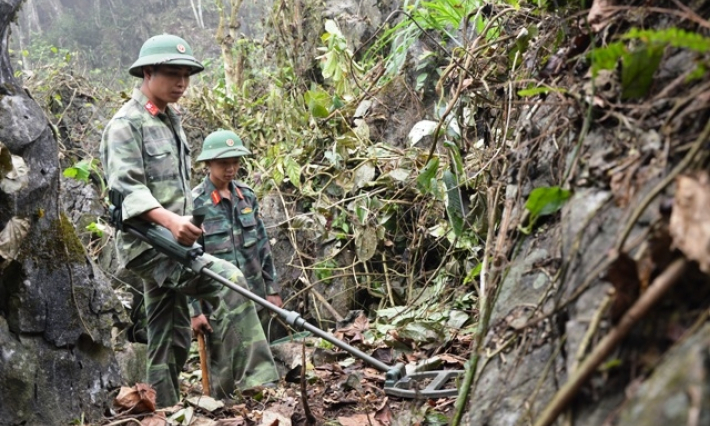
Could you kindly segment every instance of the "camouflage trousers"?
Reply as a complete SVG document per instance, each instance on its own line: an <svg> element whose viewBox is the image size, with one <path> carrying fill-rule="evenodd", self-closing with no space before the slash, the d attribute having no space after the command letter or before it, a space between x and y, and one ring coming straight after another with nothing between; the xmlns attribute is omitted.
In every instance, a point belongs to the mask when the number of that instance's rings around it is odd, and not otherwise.
<svg viewBox="0 0 710 426"><path fill-rule="evenodd" d="M127 267L143 279L148 341L147 366L147 382L155 388L158 407L174 406L180 399L179 374L187 360L192 337L188 304L188 296L204 300L215 307L211 321L214 332L209 337L210 345L213 349L211 375L212 395L217 398L227 397L235 391L236 387L247 388L279 379L271 352L262 330L254 304L216 281L179 266L172 271L160 286L155 278L156 271L164 271L173 261L150 249L130 263ZM230 263L205 253L204 258L211 263L208 269L244 287L246 282L241 271Z"/></svg>
<svg viewBox="0 0 710 426"><path fill-rule="evenodd" d="M208 316L213 332L205 336L209 354L210 364L211 396L219 399L229 396L234 390L234 381L238 389L247 389L268 382L275 381L279 379L275 364L258 315L252 315L251 309L248 316L240 309L230 312L211 309L207 304L203 304L203 312ZM271 369L264 369L249 376L242 374L243 369L242 364L249 364L256 363L265 367L268 359ZM221 290L221 296L225 298L234 291L225 287ZM227 387L224 378L235 378L231 382L231 388ZM241 336L241 341L233 341L233 335ZM250 307L254 306L254 302L249 302Z"/></svg>

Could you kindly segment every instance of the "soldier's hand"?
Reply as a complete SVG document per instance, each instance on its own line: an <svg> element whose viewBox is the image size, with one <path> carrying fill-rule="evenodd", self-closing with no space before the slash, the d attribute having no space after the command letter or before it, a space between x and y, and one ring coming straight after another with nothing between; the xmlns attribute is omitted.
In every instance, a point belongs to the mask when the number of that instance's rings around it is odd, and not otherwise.
<svg viewBox="0 0 710 426"><path fill-rule="evenodd" d="M267 295L266 298L267 301L280 308L283 307L283 302L281 296L278 294L274 294L272 295Z"/></svg>
<svg viewBox="0 0 710 426"><path fill-rule="evenodd" d="M191 318L191 327L194 334L203 333L201 334L211 333L213 331L209 323L209 322L204 314L197 315L199 316Z"/></svg>
<svg viewBox="0 0 710 426"><path fill-rule="evenodd" d="M171 232L179 243L186 246L191 246L202 233L202 228L194 225L191 221L192 216L176 216L170 229Z"/></svg>

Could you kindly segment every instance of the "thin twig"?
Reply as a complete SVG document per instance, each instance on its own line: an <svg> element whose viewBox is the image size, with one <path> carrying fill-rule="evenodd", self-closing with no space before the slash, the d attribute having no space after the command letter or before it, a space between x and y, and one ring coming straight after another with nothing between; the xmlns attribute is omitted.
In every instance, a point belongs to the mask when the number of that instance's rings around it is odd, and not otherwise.
<svg viewBox="0 0 710 426"><path fill-rule="evenodd" d="M493 246L493 240L496 218L496 188L488 188L488 229L480 277L479 313L479 321L475 332L474 347L469 365L468 367L456 401L454 416L453 415L451 426L458 426L462 419L463 414L467 406L470 391L475 375L484 337L488 328L488 323L492 306L490 300L495 294L495 286L487 287L486 281L490 272L489 269L489 259Z"/></svg>
<svg viewBox="0 0 710 426"><path fill-rule="evenodd" d="M337 321L342 321L343 318L324 297L323 295L318 292L315 288L311 288L311 292L323 305ZM310 280L305 272L305 264L299 251L295 250L301 265L302 272L301 277L305 280L307 284L310 284ZM285 215L290 222L290 219L288 209L282 194L279 190L279 197L283 207ZM290 229L290 232L288 233L291 244L295 249L297 246L293 229Z"/></svg>
<svg viewBox="0 0 710 426"><path fill-rule="evenodd" d="M446 118L458 101L460 96L464 89L464 80L463 75L461 75L456 89L456 92L448 104L444 112L438 122L435 130L433 134L433 139L432 146L429 152L426 161L423 163L427 165L433 156L437 146L439 133L443 124L446 120ZM471 49L475 49L480 40L485 40L485 37L495 22L505 14L516 10L513 8L505 8L495 16L489 20L480 35L475 40ZM474 56L468 56L462 69L467 70L470 66L471 61L473 60Z"/></svg>
<svg viewBox="0 0 710 426"><path fill-rule="evenodd" d="M579 345L569 374L574 374L580 364L583 360L588 347L597 331L604 314L610 306L612 299L609 295L606 295L595 313L583 338Z"/></svg>
<svg viewBox="0 0 710 426"><path fill-rule="evenodd" d="M125 418L127 419L123 419L115 421L105 425L106 426L115 426L127 423L132 422L139 425L143 424L138 420L134 418Z"/></svg>

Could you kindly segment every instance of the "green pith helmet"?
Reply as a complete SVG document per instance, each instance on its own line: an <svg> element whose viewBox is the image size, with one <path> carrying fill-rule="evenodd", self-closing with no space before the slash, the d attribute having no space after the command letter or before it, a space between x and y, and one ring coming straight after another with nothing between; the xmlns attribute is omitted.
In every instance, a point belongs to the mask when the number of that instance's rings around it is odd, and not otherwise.
<svg viewBox="0 0 710 426"><path fill-rule="evenodd" d="M142 46L138 58L129 69L129 73L133 76L143 78L142 66L165 64L183 66L187 66L192 68L191 74L195 74L204 70L202 65L193 55L193 51L186 41L179 37L172 35L165 34L154 36L147 40Z"/></svg>
<svg viewBox="0 0 710 426"><path fill-rule="evenodd" d="M218 130L208 135L204 140L202 150L196 161L198 162L216 159L239 157L247 155L251 155L251 153L244 145L240 137L234 132L227 130Z"/></svg>

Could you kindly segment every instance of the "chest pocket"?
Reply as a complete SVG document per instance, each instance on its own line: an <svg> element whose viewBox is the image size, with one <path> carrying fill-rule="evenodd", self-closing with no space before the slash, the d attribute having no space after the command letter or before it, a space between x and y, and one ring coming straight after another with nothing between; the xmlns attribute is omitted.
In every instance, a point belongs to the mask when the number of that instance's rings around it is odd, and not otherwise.
<svg viewBox="0 0 710 426"><path fill-rule="evenodd" d="M205 251L218 257L223 258L227 255L231 255L233 251L232 232L229 222L219 218L215 219L208 219L203 222L204 231L203 238Z"/></svg>
<svg viewBox="0 0 710 426"><path fill-rule="evenodd" d="M255 214L251 207L245 202L240 200L237 204L237 207L235 212L237 219L242 227L243 243L243 248L248 248L254 246L258 239L256 223L257 223Z"/></svg>
<svg viewBox="0 0 710 426"><path fill-rule="evenodd" d="M144 158L145 164L146 175L149 181L154 182L175 179L178 177L177 171L178 171L177 157L174 153L173 149L174 141L172 138L164 138L160 139L144 139L144 150L146 154Z"/></svg>

